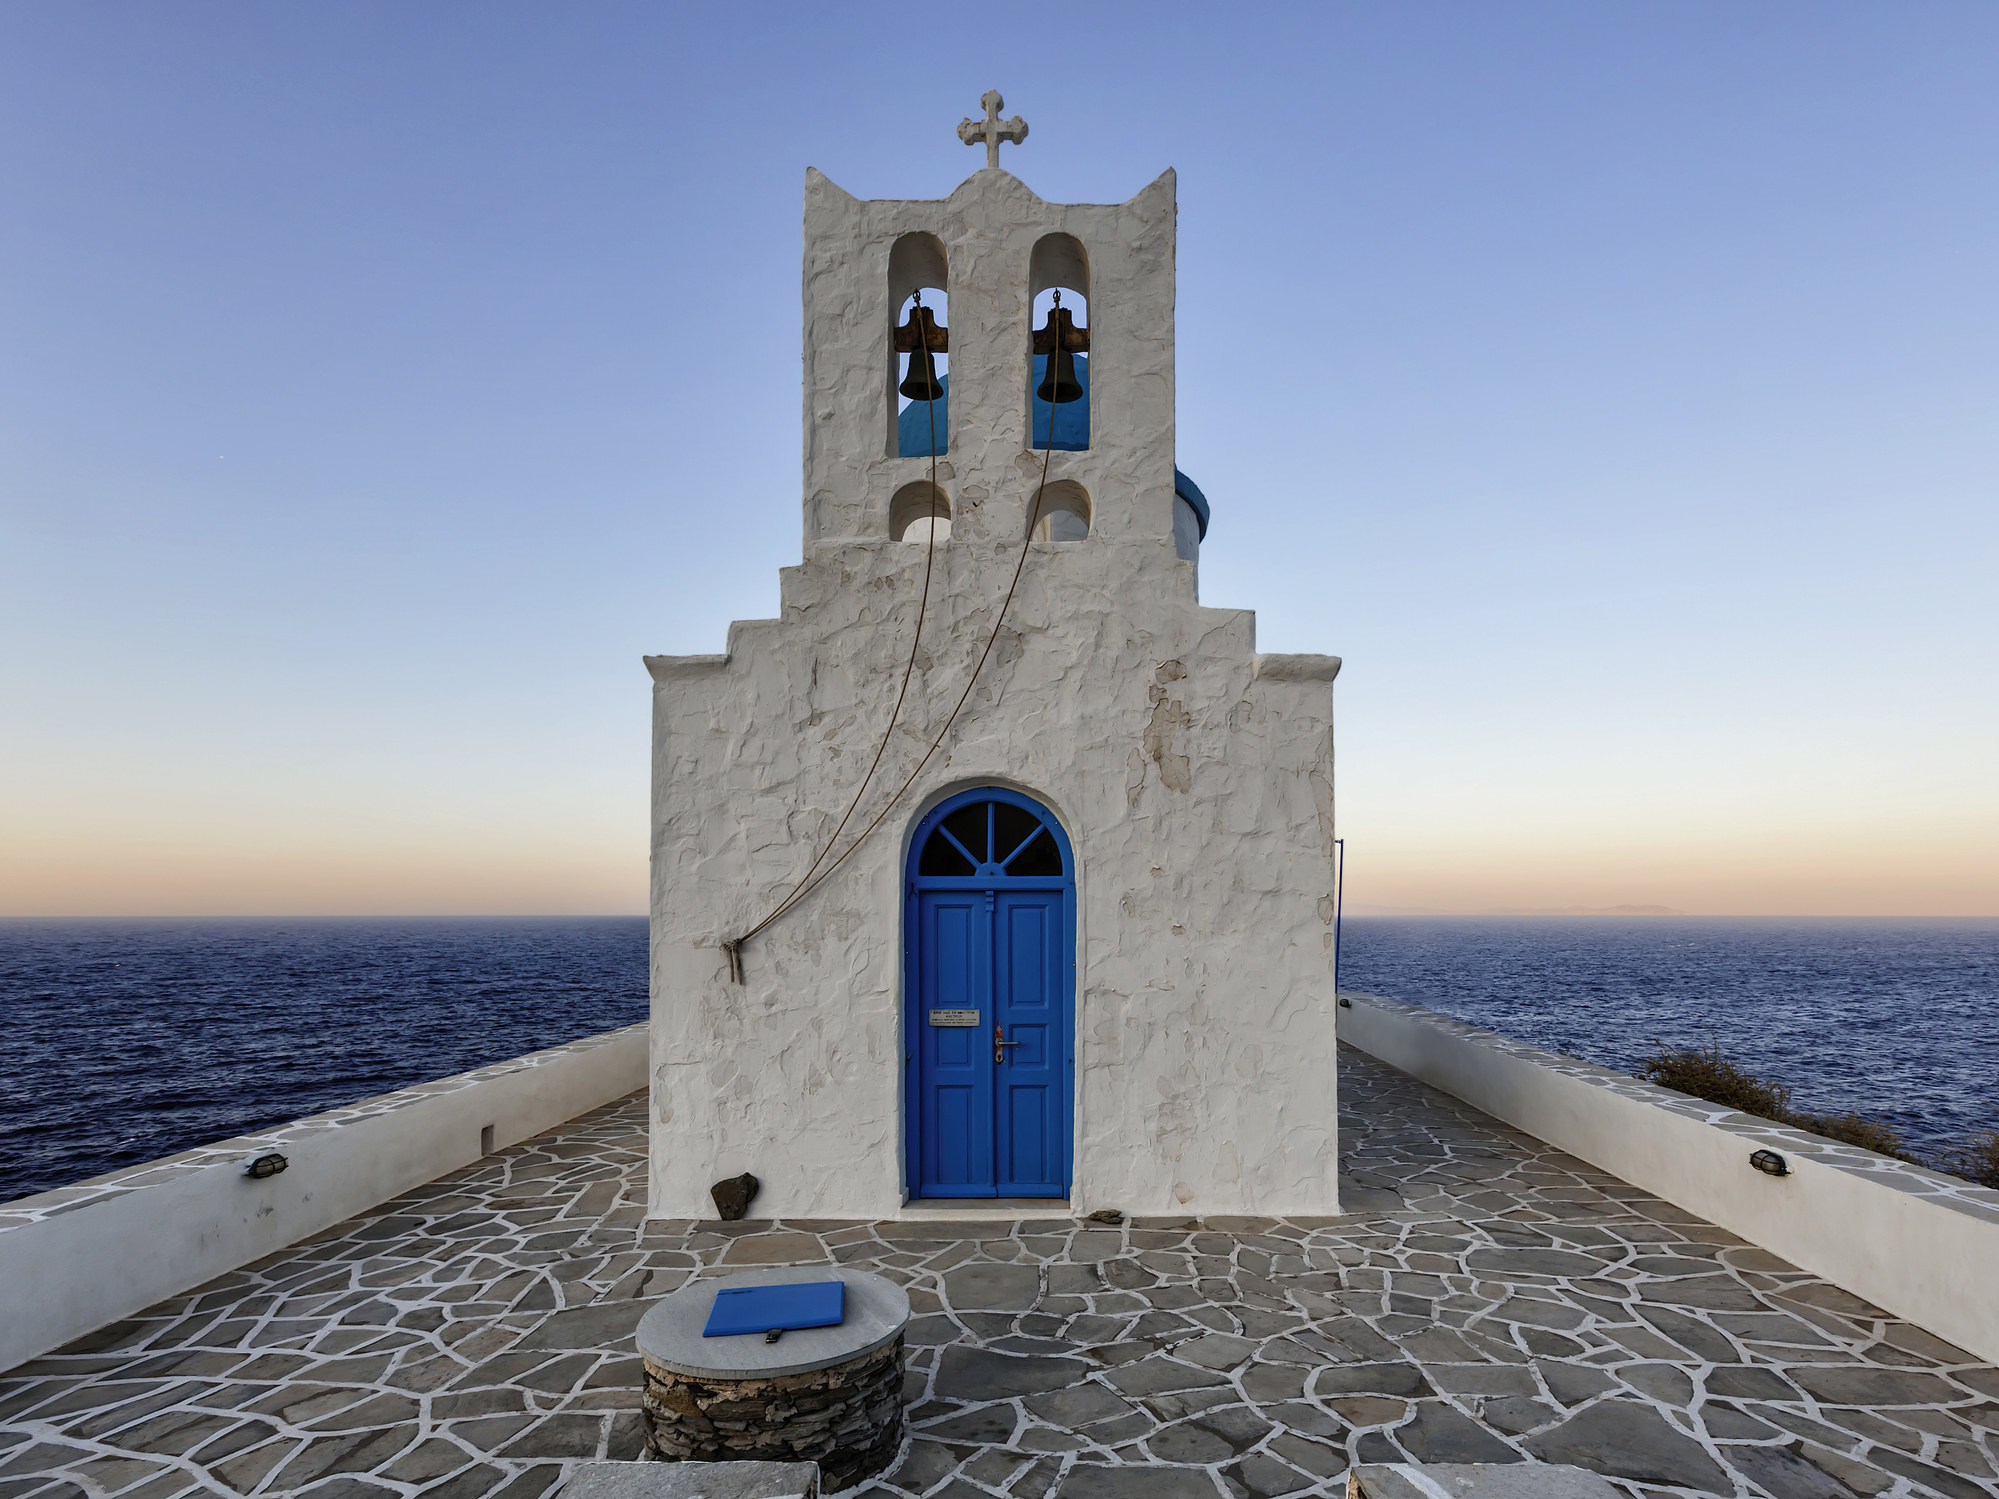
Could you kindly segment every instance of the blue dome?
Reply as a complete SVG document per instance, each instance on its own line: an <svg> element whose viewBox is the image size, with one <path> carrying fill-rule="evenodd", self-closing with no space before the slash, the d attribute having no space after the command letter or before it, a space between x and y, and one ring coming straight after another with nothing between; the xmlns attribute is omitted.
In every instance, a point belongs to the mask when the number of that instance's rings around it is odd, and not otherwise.
<svg viewBox="0 0 1999 1499"><path fill-rule="evenodd" d="M1088 354L1073 355L1075 376L1082 395L1076 400L1054 406L1051 444L1051 403L1035 397L1031 400L1031 426L1028 445L1033 450L1084 451L1090 446L1090 416ZM1029 389L1038 389L1046 374L1048 355L1033 355Z"/></svg>
<svg viewBox="0 0 1999 1499"><path fill-rule="evenodd" d="M1193 480L1175 466L1174 473L1176 495L1187 501L1197 516L1200 537L1204 540L1210 521L1209 505L1203 493Z"/></svg>
<svg viewBox="0 0 1999 1499"><path fill-rule="evenodd" d="M897 455L905 458L931 456L931 417L929 409L931 402L913 401L899 413L897 423ZM940 375L938 382L944 392L935 402L935 426L936 456L943 456L948 448L949 418L949 375Z"/></svg>
<svg viewBox="0 0 1999 1499"><path fill-rule="evenodd" d="M1088 355L1075 355L1075 373L1084 393L1081 399L1053 407L1052 448L1057 451L1085 451L1089 446ZM897 449L900 457L931 457L931 403L913 401L899 413L897 421ZM1200 537L1204 540L1210 523L1210 506L1199 486L1175 466L1175 493L1189 504L1197 516ZM950 376L946 373L938 378L944 392L935 403L936 456L943 456L948 449ZM1032 431L1029 446L1038 451L1050 446L1050 403L1036 398L1031 401ZM1047 355L1033 356L1032 379L1037 386L1045 375Z"/></svg>
<svg viewBox="0 0 1999 1499"><path fill-rule="evenodd" d="M1054 406L1052 445L1050 439L1050 403L1036 398L1031 400L1031 432L1028 445L1035 450L1086 451L1090 444L1088 355L1075 355L1075 374L1083 393L1080 399ZM931 457L930 418L926 402L914 401L900 411L897 421L897 452L900 457ZM935 403L936 455L943 456L948 448L950 375L938 376L943 393ZM1036 388L1045 376L1047 355L1034 355L1031 382Z"/></svg>

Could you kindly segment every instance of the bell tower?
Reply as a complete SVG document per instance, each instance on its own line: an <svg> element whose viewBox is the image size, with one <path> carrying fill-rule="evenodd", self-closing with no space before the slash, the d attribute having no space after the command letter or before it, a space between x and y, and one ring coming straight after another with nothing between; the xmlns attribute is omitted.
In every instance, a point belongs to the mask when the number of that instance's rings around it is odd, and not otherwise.
<svg viewBox="0 0 1999 1499"><path fill-rule="evenodd" d="M817 545L895 538L893 499L910 486L929 484L932 457L953 541L1015 546L1024 539L1043 468L1062 519L1054 529L1114 544L1174 546L1174 174L1169 170L1125 204L1050 205L996 164L989 164L942 201L858 201L815 170L807 173L804 277L804 539L808 557ZM948 354L949 372L933 413L904 393L919 388L926 354ZM934 304L906 313L905 302L916 295L948 304L948 326L936 326ZM1027 133L1018 118L996 126L988 153L996 158L1000 141ZM934 455L927 444L932 417L938 429Z"/></svg>
<svg viewBox="0 0 1999 1499"><path fill-rule="evenodd" d="M986 160L946 199L862 201L808 169L803 200L803 558L782 571L778 618L734 622L722 654L653 656L651 1198L654 1217L707 1217L710 1184L748 1172L762 1181L756 1216L892 1218L928 1198L1033 1196L1057 1213L1322 1214L1337 1212L1332 893L1332 656L1258 654L1252 612L1201 606L1195 570L1208 504L1175 467L1175 176L1169 169L1122 204L1051 204L998 163L1028 132L995 91L957 133Z"/></svg>

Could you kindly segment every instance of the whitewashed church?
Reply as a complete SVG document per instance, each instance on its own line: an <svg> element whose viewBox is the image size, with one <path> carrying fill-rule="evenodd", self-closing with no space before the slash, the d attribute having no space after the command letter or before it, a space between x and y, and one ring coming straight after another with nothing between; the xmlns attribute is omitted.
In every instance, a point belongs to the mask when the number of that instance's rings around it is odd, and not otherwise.
<svg viewBox="0 0 1999 1499"><path fill-rule="evenodd" d="M725 654L646 658L655 686L652 844L651 1215L711 1217L710 1184L746 1171L762 1182L753 1217L870 1218L1000 1205L1052 1214L1317 1215L1337 1213L1332 694L1337 657L1258 654L1251 612L1200 605L1196 576L1209 505L1175 464L1175 177L1170 170L1121 205L1046 203L998 164L1000 145L1027 135L988 93L985 118L959 127L987 162L943 201L860 201L808 170L804 200L803 562L781 572L781 616L732 624Z"/></svg>

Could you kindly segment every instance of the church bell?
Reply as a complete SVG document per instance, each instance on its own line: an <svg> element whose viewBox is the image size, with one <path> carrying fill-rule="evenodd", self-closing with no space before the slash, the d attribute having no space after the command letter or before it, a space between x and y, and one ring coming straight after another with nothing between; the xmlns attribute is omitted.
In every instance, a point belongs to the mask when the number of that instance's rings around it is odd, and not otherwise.
<svg viewBox="0 0 1999 1499"><path fill-rule="evenodd" d="M1058 348L1053 354L1044 377L1036 389L1036 399L1056 404L1073 402L1082 396L1082 388L1076 376L1074 355L1065 348Z"/></svg>
<svg viewBox="0 0 1999 1499"><path fill-rule="evenodd" d="M936 372L934 355L926 350L911 355L907 374L898 387L899 394L914 401L931 401L941 398L944 392Z"/></svg>
<svg viewBox="0 0 1999 1499"><path fill-rule="evenodd" d="M1055 404L1073 403L1083 396L1083 388L1077 376L1074 354L1089 349L1089 330L1076 328L1070 313L1060 305L1060 292L1056 291L1045 328L1035 331L1032 343L1033 353L1049 355L1043 378L1034 391L1038 400Z"/></svg>
<svg viewBox="0 0 1999 1499"><path fill-rule="evenodd" d="M921 304L920 298L912 305L909 320L896 329L892 345L896 352L910 354L908 371L898 388L899 394L913 401L934 401L943 398L944 390L935 368L935 354L948 352L948 329L938 326L930 309Z"/></svg>

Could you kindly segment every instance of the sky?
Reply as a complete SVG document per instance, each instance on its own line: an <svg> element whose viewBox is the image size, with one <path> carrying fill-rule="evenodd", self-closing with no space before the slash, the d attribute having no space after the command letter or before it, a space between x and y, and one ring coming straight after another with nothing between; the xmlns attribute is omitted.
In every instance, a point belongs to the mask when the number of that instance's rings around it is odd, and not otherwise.
<svg viewBox="0 0 1999 1499"><path fill-rule="evenodd" d="M1657 905L1696 914L1999 916L1999 9L1988 3L1427 3L944 7L467 3L9 3L0 4L0 915L634 913L644 910L650 689L642 654L720 651L729 620L775 614L778 569L799 560L799 215L808 165L861 197L942 197L984 160L953 129L996 86L1032 132L1003 162L1047 200L1122 202L1168 166L1179 169L1178 454L1215 510L1200 569L1203 602L1256 609L1260 649L1334 653L1348 910L1477 912Z"/></svg>

